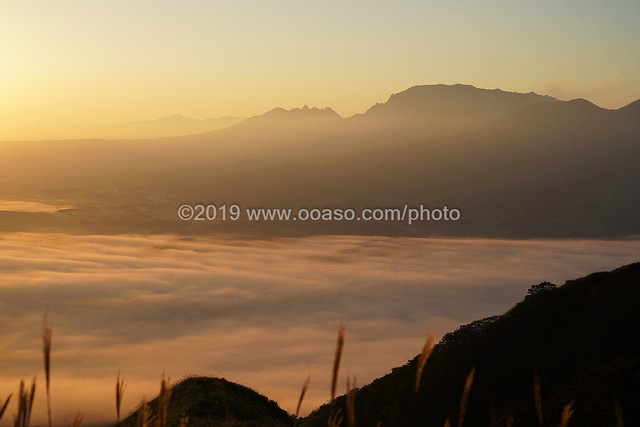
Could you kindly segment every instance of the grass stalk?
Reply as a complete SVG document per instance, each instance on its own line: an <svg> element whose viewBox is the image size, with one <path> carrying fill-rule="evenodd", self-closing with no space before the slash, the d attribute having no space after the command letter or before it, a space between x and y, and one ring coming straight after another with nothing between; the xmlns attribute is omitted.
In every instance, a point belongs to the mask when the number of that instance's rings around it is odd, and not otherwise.
<svg viewBox="0 0 640 427"><path fill-rule="evenodd" d="M624 427L624 414L621 403L620 402L616 400L614 403L614 410L616 425L616 427Z"/></svg>
<svg viewBox="0 0 640 427"><path fill-rule="evenodd" d="M170 384L170 379L166 378L164 373L161 379L161 386L160 393L158 399L158 413L154 425L157 427L166 427L168 422L168 411L171 395L172 390Z"/></svg>
<svg viewBox="0 0 640 427"><path fill-rule="evenodd" d="M124 393L126 387L126 383L120 374L120 370L118 370L116 382L116 392L115 390L116 398L117 425L121 424L120 423L121 411L121 406Z"/></svg>
<svg viewBox="0 0 640 427"><path fill-rule="evenodd" d="M36 387L36 380L34 376L30 390L27 390L23 381L21 381L18 399L18 410L16 415L14 415L14 427L27 427L30 425L30 421L35 393Z"/></svg>
<svg viewBox="0 0 640 427"><path fill-rule="evenodd" d="M82 413L78 413L75 417L73 423L72 422L72 427L80 427L83 419L83 415Z"/></svg>
<svg viewBox="0 0 640 427"><path fill-rule="evenodd" d="M539 426L542 427L544 423L544 420L542 406L541 387L541 383L538 372L535 372L533 382L534 400L537 417Z"/></svg>
<svg viewBox="0 0 640 427"><path fill-rule="evenodd" d="M299 415L302 403L304 399L305 395L310 383L310 377L309 375L305 381L304 381L299 398L296 409L295 416L296 420L299 416Z"/></svg>
<svg viewBox="0 0 640 427"><path fill-rule="evenodd" d="M332 374L331 399L332 402L335 398L338 376L340 363L344 344L345 330L344 326L341 326L338 332L338 337L335 354L334 355L334 360Z"/></svg>
<svg viewBox="0 0 640 427"><path fill-rule="evenodd" d="M51 407L50 384L51 358L52 336L52 328L48 317L45 313L43 320L43 326L42 330L43 338L43 351L45 374L45 384L46 388L47 404L48 426L52 427L52 411Z"/></svg>
<svg viewBox="0 0 640 427"><path fill-rule="evenodd" d="M471 370L467 376L464 386L460 404L458 420L458 427L462 427L463 425L470 392L474 379L476 370L474 366Z"/></svg>
<svg viewBox="0 0 640 427"><path fill-rule="evenodd" d="M145 398L144 397L140 405L140 409L138 411L137 423L137 427L149 427L151 416L150 408Z"/></svg>
<svg viewBox="0 0 640 427"><path fill-rule="evenodd" d="M559 427L567 427L572 415L573 415L573 406L574 402L572 400L570 403L564 406L561 418L559 425Z"/></svg>
<svg viewBox="0 0 640 427"><path fill-rule="evenodd" d="M433 349L434 343L434 338L430 333L425 342L421 353L419 357L416 372L415 385L414 389L415 393L418 393L420 386L423 370Z"/></svg>
<svg viewBox="0 0 640 427"><path fill-rule="evenodd" d="M343 348L344 346L345 330L344 326L341 326L338 332L338 336L332 372L331 395L331 400L328 421L328 427L337 427L341 425L343 419L340 415L340 409L336 410L335 403L335 397L338 377L339 369Z"/></svg>
<svg viewBox="0 0 640 427"><path fill-rule="evenodd" d="M12 396L13 395L9 395L0 409L0 420L1 420L7 408L9 403Z"/></svg>
<svg viewBox="0 0 640 427"><path fill-rule="evenodd" d="M355 406L356 384L356 378L354 377L352 381L348 375L347 379L346 394L346 411L348 427L355 427L355 419L356 421L355 412Z"/></svg>

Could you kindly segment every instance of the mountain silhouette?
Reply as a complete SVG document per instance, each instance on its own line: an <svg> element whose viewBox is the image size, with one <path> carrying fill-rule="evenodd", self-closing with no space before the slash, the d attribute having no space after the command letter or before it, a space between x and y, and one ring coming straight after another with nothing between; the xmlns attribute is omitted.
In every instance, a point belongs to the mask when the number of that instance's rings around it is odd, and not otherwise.
<svg viewBox="0 0 640 427"><path fill-rule="evenodd" d="M181 114L173 114L168 116L162 117L155 120L140 122L137 123L190 123L199 122L199 120L193 119L185 116Z"/></svg>
<svg viewBox="0 0 640 427"><path fill-rule="evenodd" d="M500 124L508 125L522 133L530 132L534 126L546 132L557 132L571 128L580 127L588 130L592 125L594 120L599 122L604 120L608 120L616 116L616 111L603 109L584 99L574 99L566 102L546 103L537 103L524 108L504 117Z"/></svg>
<svg viewBox="0 0 640 427"><path fill-rule="evenodd" d="M301 108L286 109L278 107L271 110L261 115L251 117L237 124L227 131L228 134L238 137L238 133L249 132L250 137L256 137L250 132L268 132L274 135L278 135L290 137L290 132L296 132L302 130L310 131L311 129L320 128L333 125L342 121L342 117L330 108L323 108L311 107L305 106ZM215 138L216 132L209 134Z"/></svg>
<svg viewBox="0 0 640 427"><path fill-rule="evenodd" d="M423 371L420 392L416 395L413 390L418 357L358 390L355 397L357 426L374 426L379 424L390 427L421 426L442 426L447 418L456 426L464 381L473 367L476 373L470 391L464 424L469 427L503 425L512 417L515 426L557 426L564 406L572 402L574 412L569 425L576 427L600 427L610 425L640 425L640 346L636 333L640 325L640 316L637 307L640 302L640 262L608 272L595 273L580 279L569 281L560 287L547 283L533 286L525 299L504 314L473 322L445 335L433 351ZM329 407L325 405L308 416L302 426L325 426ZM539 384L542 421L540 425L535 403L534 380ZM344 410L344 396L335 403Z"/></svg>
<svg viewBox="0 0 640 427"><path fill-rule="evenodd" d="M373 130L375 135L381 132L387 138L402 136L413 138L441 138L445 136L472 134L485 126L509 113L520 110L533 104L544 102L556 102L554 98L533 93L524 94L507 92L497 89L491 90L479 89L469 85L429 85L415 86L399 93L391 95L387 102L375 105L363 114L351 118L353 122L361 127L361 131Z"/></svg>
<svg viewBox="0 0 640 427"><path fill-rule="evenodd" d="M188 425L193 427L204 426L221 426L283 427L293 425L291 417L274 402L248 388L221 378L197 377L190 377L179 382L172 387L168 411L168 426L177 426L183 417L188 417ZM121 422L120 426L137 426L139 408ZM158 396L148 403L152 414L157 414L159 401Z"/></svg>
<svg viewBox="0 0 640 427"><path fill-rule="evenodd" d="M371 117L386 117L395 118L418 117L423 118L448 116L459 118L467 116L476 116L485 120L494 120L510 112L521 109L529 105L541 102L553 102L558 100L552 97L539 95L532 92L526 94L507 92L497 89L479 89L469 85L455 84L457 85L427 85L415 86L396 94L391 95L387 102L374 105L362 116Z"/></svg>
<svg viewBox="0 0 640 427"><path fill-rule="evenodd" d="M263 119L280 118L290 118L294 119L303 118L319 118L332 119L341 118L341 116L332 109L327 107L322 109L315 107L309 107L306 105L301 108L294 108L289 110L282 108L275 108L259 116L250 119L255 120L259 118Z"/></svg>
<svg viewBox="0 0 640 427"><path fill-rule="evenodd" d="M640 116L640 99L639 99L627 105L619 110L621 113L631 115L635 115L636 118Z"/></svg>

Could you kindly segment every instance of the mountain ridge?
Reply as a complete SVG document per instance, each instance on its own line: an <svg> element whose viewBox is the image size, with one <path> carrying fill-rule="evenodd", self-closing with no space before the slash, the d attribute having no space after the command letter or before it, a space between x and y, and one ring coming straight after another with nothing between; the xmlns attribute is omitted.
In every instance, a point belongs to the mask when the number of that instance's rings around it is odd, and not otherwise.
<svg viewBox="0 0 640 427"><path fill-rule="evenodd" d="M95 129L98 134L93 137L74 137L73 140L135 139L190 137L198 135L207 136L240 125L253 124L274 119L293 122L297 119L343 119L347 121L357 121L373 117L395 120L404 118L410 121L418 118L432 123L442 119L444 113L456 113L465 116L478 115L473 120L489 122L538 103L579 104L605 110L590 101L580 98L563 101L548 95L540 95L534 92L527 93L506 91L498 88L490 89L459 83L450 85L446 84L431 84L415 85L399 92L391 94L387 101L374 104L365 111L344 118L330 107L321 108L304 106L287 109L280 107L275 107L261 114L245 118L230 116L216 118L196 119L177 113L155 119L135 121L122 123L74 125L70 128L81 129ZM623 111L627 114L640 114L640 98L622 107L609 111ZM173 126L179 127L173 131L167 128L162 132L170 131L168 135L152 135L144 126ZM487 108L489 103L500 99L497 106ZM65 140L47 137L46 140ZM181 135L179 125L185 128ZM203 129L212 126L216 129Z"/></svg>
<svg viewBox="0 0 640 427"><path fill-rule="evenodd" d="M539 426L535 407L534 382L541 384L541 409L546 426L556 425L564 406L573 401L574 414L569 425L577 427L599 427L617 424L615 406L619 405L625 425L637 425L640 419L640 345L633 332L640 326L640 316L634 306L640 302L640 263L632 263L610 271L593 273L579 279L569 280L559 287L547 282L532 286L524 299L502 315L473 322L445 335L434 349L423 371L422 386L417 396L413 391L418 356L358 390L355 397L357 426L383 425L391 427L402 427L413 425L442 426L447 418L455 425L465 378L473 367L476 373L466 409L465 426L504 425L512 416L516 425L528 427ZM303 427L324 426L329 405L323 405L305 419ZM334 406L344 408L345 400L342 395Z"/></svg>
<svg viewBox="0 0 640 427"><path fill-rule="evenodd" d="M492 89L482 88L467 84L462 84L458 83L453 85L441 84L433 84L415 85L399 92L391 94L388 100L384 103L378 103L368 109L368 111L386 103L400 103L410 99L414 101L417 97L436 99L441 96L446 94L448 96L454 95L457 99L463 99L472 94L482 96L493 96L512 95L524 98L525 97L532 99L539 99L545 101L559 101L555 98L547 95L540 95L534 92L523 93L507 91L497 88Z"/></svg>

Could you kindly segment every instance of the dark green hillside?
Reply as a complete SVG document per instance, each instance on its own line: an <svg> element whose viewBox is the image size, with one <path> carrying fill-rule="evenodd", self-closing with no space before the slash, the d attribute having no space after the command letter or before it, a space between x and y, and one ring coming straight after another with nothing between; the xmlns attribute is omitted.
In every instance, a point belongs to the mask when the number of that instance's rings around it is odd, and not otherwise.
<svg viewBox="0 0 640 427"><path fill-rule="evenodd" d="M219 378L195 377L186 379L173 386L168 412L169 416L169 426L178 426L183 414L189 417L189 426L236 426L269 427L292 426L292 420L288 413L280 408L276 403L248 388ZM136 426L138 414L135 412L122 422L122 426ZM150 402L151 412L157 414L158 397Z"/></svg>
<svg viewBox="0 0 640 427"><path fill-rule="evenodd" d="M625 426L640 426L640 262L609 272L593 274L556 288L550 284L532 287L526 298L502 316L476 321L444 336L433 352L425 368L420 393L416 397L412 391L418 357L359 390L356 397L357 425L394 427L419 426L443 426L447 417L456 426L461 393L466 376L474 366L477 373L470 394L464 426L505 426L509 417L513 417L515 426L539 426L534 404L533 380L536 373L540 379L544 426L557 426L564 405L574 400L574 414L569 425L573 427L591 427L616 426L615 407L624 415ZM323 406L309 416L303 425L310 427L326 426L327 407ZM337 404L343 407L345 402L341 398Z"/></svg>

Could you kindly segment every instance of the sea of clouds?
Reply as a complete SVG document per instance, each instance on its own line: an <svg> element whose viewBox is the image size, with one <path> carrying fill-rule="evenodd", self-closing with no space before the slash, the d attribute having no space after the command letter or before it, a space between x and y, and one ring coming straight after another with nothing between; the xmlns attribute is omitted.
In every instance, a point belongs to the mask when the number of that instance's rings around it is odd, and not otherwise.
<svg viewBox="0 0 640 427"><path fill-rule="evenodd" d="M347 336L340 383L349 372L362 385L406 362L419 352L428 332L440 336L466 322L501 313L523 298L530 285L547 280L559 284L598 270L608 270L639 260L640 241L544 241L328 236L263 240L233 240L168 236L79 236L17 233L0 236L0 400L17 391L20 379L37 375L38 387L34 420L45 420L41 330L43 314L47 313L53 324L52 394L54 418L68 424L78 411L84 413L86 422L115 419L114 394L116 372L120 369L128 381L124 407L129 412L144 396L155 397L162 372L176 380L188 375L220 376L249 386L279 402L284 409L293 412L303 380L311 374L311 385L302 410L306 413L328 399L330 372L338 327L345 325ZM2 425L10 425L7 414Z"/></svg>

